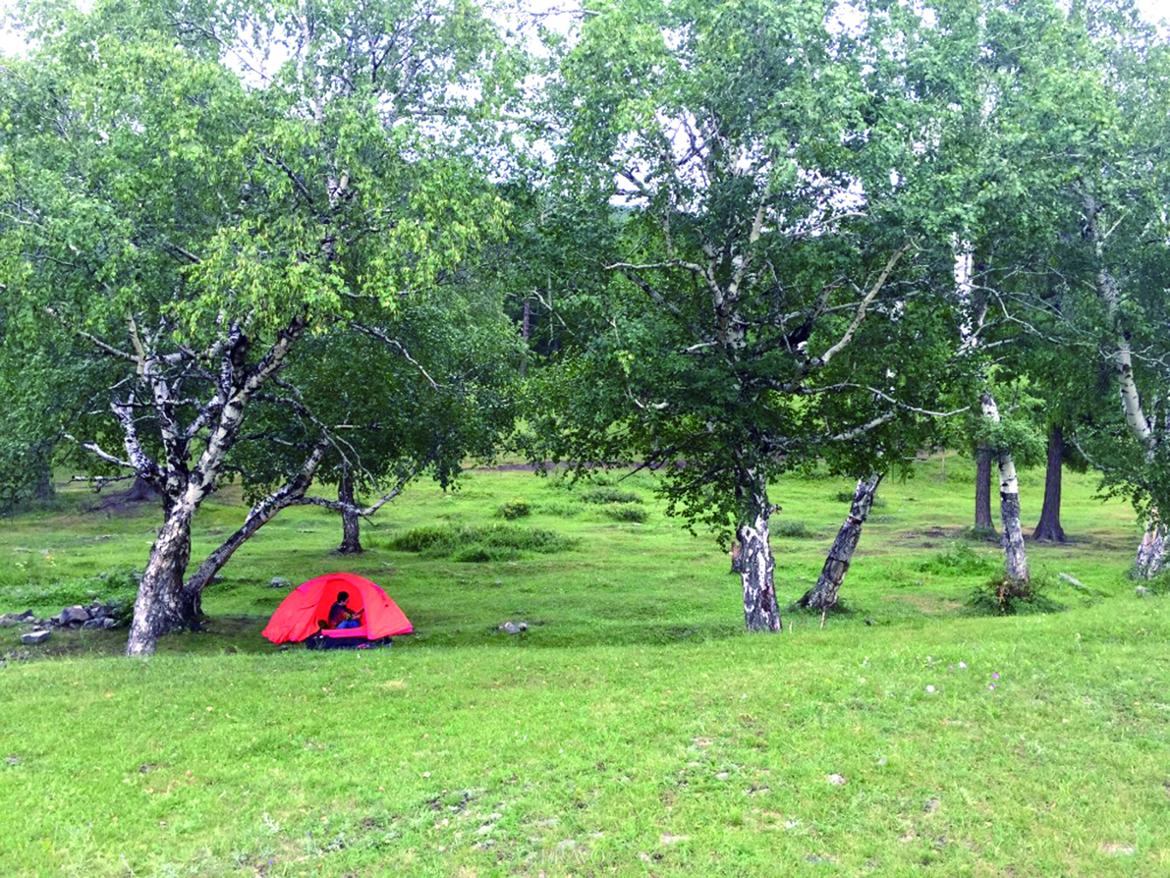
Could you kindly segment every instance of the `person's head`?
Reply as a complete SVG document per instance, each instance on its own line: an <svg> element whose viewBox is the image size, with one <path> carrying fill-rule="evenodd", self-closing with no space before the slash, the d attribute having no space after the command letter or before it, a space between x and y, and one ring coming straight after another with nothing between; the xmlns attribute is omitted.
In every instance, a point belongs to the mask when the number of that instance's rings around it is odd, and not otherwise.
<svg viewBox="0 0 1170 878"><path fill-rule="evenodd" d="M343 603L347 601L349 597L348 592L344 591L340 591L337 596L337 600Z"/></svg>

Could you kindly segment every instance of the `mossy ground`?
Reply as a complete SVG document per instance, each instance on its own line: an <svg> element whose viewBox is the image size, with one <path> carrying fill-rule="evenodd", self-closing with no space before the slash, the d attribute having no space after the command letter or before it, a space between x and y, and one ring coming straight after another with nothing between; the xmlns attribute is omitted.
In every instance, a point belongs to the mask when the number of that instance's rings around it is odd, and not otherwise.
<svg viewBox="0 0 1170 878"><path fill-rule="evenodd" d="M295 510L278 519L238 554L205 599L210 631L167 637L149 662L119 658L125 632L55 633L52 648L0 667L0 871L7 875L1038 875L1170 875L1170 678L1166 598L1137 599L1126 575L1139 531L1129 508L1092 499L1092 476L1070 476L1065 486L1067 546L1028 546L1062 612L1005 618L973 615L963 603L996 565L996 546L962 539L971 514L970 465L952 456L921 463L914 480L886 482L842 594L850 609L819 630L817 616L787 614L785 635L744 635L737 580L709 536L694 536L663 515L647 475L615 485L642 498L646 522L618 522L557 482L522 472L473 471L456 494L418 484L363 533L369 551L355 558L332 555L341 524L318 509ZM142 565L155 525L154 511L92 514L88 495L68 493L55 508L0 521L0 611L52 611L103 586L94 576ZM257 634L283 593L267 586L274 575L297 581L334 569L350 569L383 583L419 629L387 651L325 653L276 650ZM775 487L793 536L777 539L779 590L793 601L812 582L845 509L840 479L791 479ZM507 558L476 563L445 553L391 549L412 528L501 526L500 506L525 499L531 512L505 526L552 531L569 541L550 554L515 546ZM227 490L201 514L196 555L238 523L243 510ZM1038 516L1042 472L1023 474L1025 513ZM21 653L15 630L3 629L0 653ZM507 618L530 623L522 636L496 631ZM1087 588L1060 585L1063 571Z"/></svg>

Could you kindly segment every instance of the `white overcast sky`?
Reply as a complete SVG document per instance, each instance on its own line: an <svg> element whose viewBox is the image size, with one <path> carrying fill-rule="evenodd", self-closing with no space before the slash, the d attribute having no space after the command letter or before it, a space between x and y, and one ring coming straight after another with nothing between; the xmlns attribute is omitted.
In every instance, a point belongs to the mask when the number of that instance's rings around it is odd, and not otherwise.
<svg viewBox="0 0 1170 878"><path fill-rule="evenodd" d="M0 54L19 54L23 48L23 42L20 37L3 25L17 5L15 0L0 0ZM1162 23L1164 29L1170 29L1166 24L1170 19L1170 0L1137 0L1137 4L1149 21ZM573 8L577 4L572 0L524 0L519 4L535 12L543 12L553 9ZM92 0L74 0L86 8L92 4Z"/></svg>

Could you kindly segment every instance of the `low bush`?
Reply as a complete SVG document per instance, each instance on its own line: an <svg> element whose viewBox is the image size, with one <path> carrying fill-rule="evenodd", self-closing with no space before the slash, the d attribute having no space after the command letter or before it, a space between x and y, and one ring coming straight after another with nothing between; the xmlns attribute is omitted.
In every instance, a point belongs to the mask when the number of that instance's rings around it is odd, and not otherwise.
<svg viewBox="0 0 1170 878"><path fill-rule="evenodd" d="M637 493L630 491L624 491L614 487L597 487L581 493L582 501L593 504L624 504L643 503L642 499Z"/></svg>
<svg viewBox="0 0 1170 878"><path fill-rule="evenodd" d="M621 504L608 506L602 511L606 516L617 521L628 522L641 523L646 521L648 517L648 512L642 505L632 504Z"/></svg>
<svg viewBox="0 0 1170 878"><path fill-rule="evenodd" d="M532 510L528 501L521 498L513 498L500 506L498 510L499 515L507 520L513 520L530 515Z"/></svg>

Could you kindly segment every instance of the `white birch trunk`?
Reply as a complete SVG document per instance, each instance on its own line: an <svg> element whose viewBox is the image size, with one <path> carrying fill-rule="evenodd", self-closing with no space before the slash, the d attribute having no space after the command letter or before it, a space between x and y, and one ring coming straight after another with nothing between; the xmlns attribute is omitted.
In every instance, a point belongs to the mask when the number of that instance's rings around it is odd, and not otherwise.
<svg viewBox="0 0 1170 878"><path fill-rule="evenodd" d="M1104 305L1114 340L1115 351L1113 356L1119 377L1119 391L1127 425L1130 431L1145 449L1147 461L1152 461L1155 452L1156 440L1151 423L1144 413L1140 391L1135 379L1130 338L1120 321L1120 292L1115 279L1103 263L1103 243L1096 226L1096 219L1101 207L1090 195L1085 198L1086 233L1093 242L1099 265L1096 281L1097 291ZM1144 534L1135 557L1134 575L1140 578L1152 578L1165 566L1167 527L1157 522L1157 511L1152 509L1153 513L1146 523Z"/></svg>
<svg viewBox="0 0 1170 878"><path fill-rule="evenodd" d="M744 613L745 625L748 631L763 631L778 632L783 630L775 591L774 580L775 559L770 544L769 519L772 509L768 502L766 491L761 485L751 485L752 521L741 524L736 533L741 547L740 560L741 568L740 573L743 590Z"/></svg>
<svg viewBox="0 0 1170 878"><path fill-rule="evenodd" d="M1004 551L1005 575L1010 582L1026 584L1030 578L1020 517L1019 485L1016 470L1011 452L1000 448L996 453L999 474L1001 505L1002 543ZM985 391L982 395L982 405L984 417L996 424L1001 422L996 402L990 392Z"/></svg>

